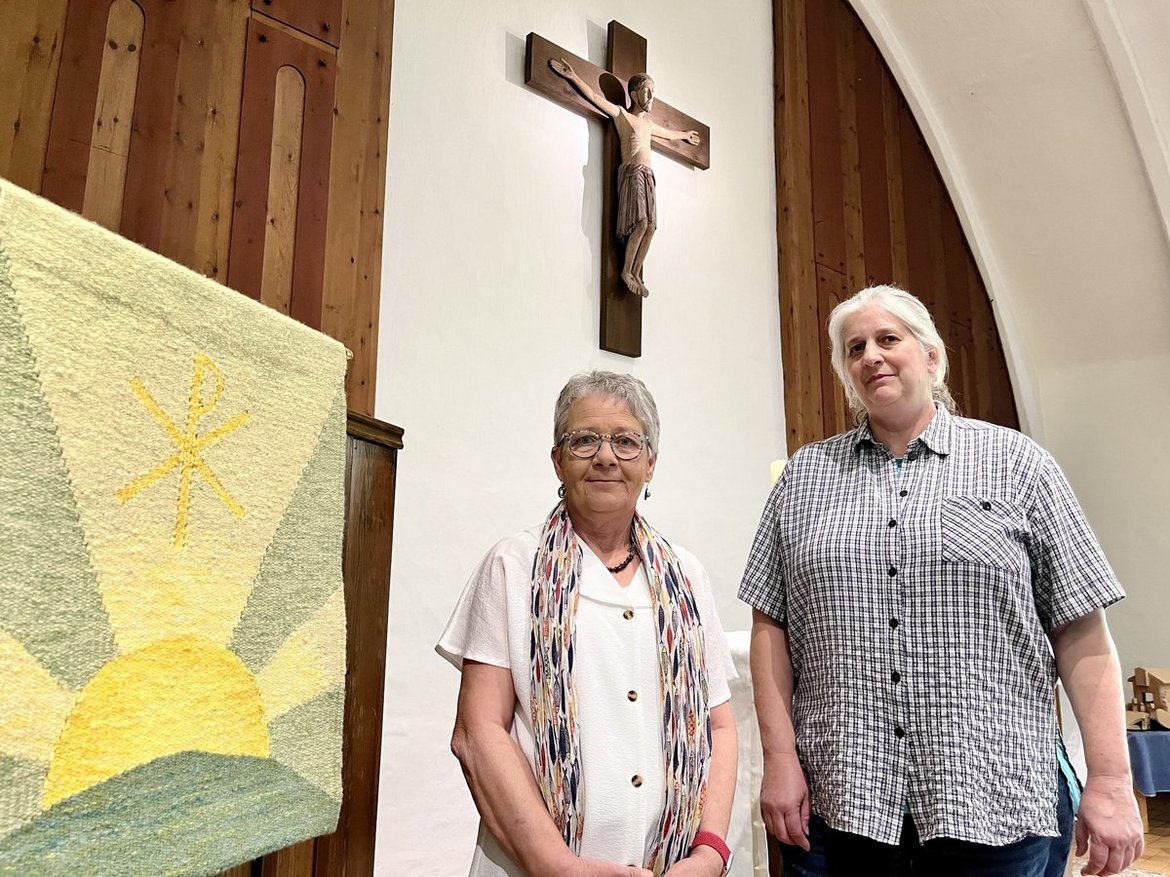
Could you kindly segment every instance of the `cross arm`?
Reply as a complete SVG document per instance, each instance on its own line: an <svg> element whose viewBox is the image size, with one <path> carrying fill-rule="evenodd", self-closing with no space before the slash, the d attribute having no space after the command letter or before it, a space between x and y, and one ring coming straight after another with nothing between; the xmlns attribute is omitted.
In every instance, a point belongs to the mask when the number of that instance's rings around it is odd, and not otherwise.
<svg viewBox="0 0 1170 877"><path fill-rule="evenodd" d="M652 148L659 152L702 170L708 169L710 165L709 151L710 131L708 126L656 99L649 117L660 127L682 132L697 131L700 141L698 145L694 145L684 140L665 141L655 138L652 142Z"/></svg>
<svg viewBox="0 0 1170 877"><path fill-rule="evenodd" d="M590 84L596 91L619 105L624 105L624 97L614 100L615 94L606 93L602 86L602 76L611 76L602 68L564 50L534 33L529 33L527 37L525 67L525 84L564 107L587 117L609 123L611 118L578 92L570 82L554 72L549 66L549 60L565 59L585 82Z"/></svg>
<svg viewBox="0 0 1170 877"><path fill-rule="evenodd" d="M549 66L548 61L564 58L583 80L613 103L626 107L625 82L602 68L564 50L534 32L527 35L525 66L525 84L562 106L584 116L610 124L610 118L577 91L572 84L554 72ZM649 118L661 127L683 132L694 130L699 133L700 143L697 147L683 140L667 141L656 138L651 142L654 150L691 166L703 169L709 168L709 127L656 98Z"/></svg>

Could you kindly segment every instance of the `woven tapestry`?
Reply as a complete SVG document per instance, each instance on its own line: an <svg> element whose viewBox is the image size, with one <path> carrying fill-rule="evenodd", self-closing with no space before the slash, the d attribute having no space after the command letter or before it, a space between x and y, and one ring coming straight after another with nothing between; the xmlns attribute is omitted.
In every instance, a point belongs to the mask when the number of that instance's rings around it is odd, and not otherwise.
<svg viewBox="0 0 1170 877"><path fill-rule="evenodd" d="M341 571L345 434L345 348L315 331L0 180L0 873L21 875L210 874L294 842L334 830L340 805L345 626Z"/></svg>

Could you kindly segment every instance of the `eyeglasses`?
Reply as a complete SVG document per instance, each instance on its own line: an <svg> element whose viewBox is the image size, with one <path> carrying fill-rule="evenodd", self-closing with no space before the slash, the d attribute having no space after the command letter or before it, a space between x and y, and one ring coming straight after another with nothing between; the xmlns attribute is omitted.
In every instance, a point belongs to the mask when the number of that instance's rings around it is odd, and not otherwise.
<svg viewBox="0 0 1170 877"><path fill-rule="evenodd" d="M647 436L633 433L598 434L588 430L579 430L566 433L559 438L557 445L567 441L568 450L576 457L584 459L591 459L599 452L603 443L608 441L614 455L619 459L627 461L635 459L640 455L647 442Z"/></svg>

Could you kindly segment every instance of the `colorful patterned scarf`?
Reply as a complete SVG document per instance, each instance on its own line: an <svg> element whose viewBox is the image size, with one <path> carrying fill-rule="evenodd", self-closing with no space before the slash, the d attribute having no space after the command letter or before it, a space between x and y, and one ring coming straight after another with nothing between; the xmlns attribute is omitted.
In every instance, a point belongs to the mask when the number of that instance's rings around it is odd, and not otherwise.
<svg viewBox="0 0 1170 877"><path fill-rule="evenodd" d="M646 851L645 866L659 875L687 855L701 816L711 752L711 737L703 633L692 588L668 542L635 513L632 524L632 538L647 572L650 595L658 629L666 801L653 842ZM553 509L543 528L533 564L532 580L531 699L537 779L547 807L571 850L579 853L583 829L581 760L576 693L574 683L575 631L582 553L564 502Z"/></svg>

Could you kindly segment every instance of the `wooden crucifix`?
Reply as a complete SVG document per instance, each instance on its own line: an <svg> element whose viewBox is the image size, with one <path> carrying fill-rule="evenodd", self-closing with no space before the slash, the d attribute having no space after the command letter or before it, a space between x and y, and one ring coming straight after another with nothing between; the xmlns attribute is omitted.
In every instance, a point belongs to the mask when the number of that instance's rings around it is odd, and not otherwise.
<svg viewBox="0 0 1170 877"><path fill-rule="evenodd" d="M567 52L533 32L527 35L525 83L566 108L605 123L604 184L602 219L602 247L600 348L632 357L641 356L642 295L634 293L622 277L627 248L618 233L618 174L622 163L621 142L615 124L611 124L609 115L579 91L559 68L566 61L573 73L606 104L627 107L626 85L632 77L646 72L647 40L614 20L608 25L607 71ZM655 98L645 117L662 129L683 134L694 132L698 137L668 140L653 136L652 149L702 170L709 167L710 128Z"/></svg>

